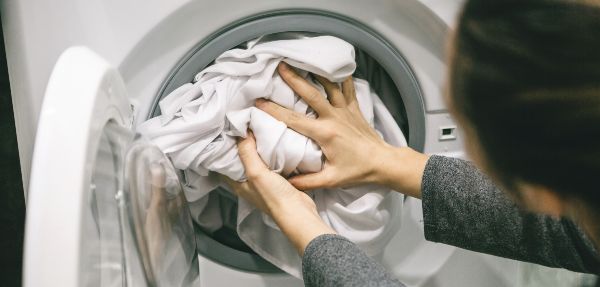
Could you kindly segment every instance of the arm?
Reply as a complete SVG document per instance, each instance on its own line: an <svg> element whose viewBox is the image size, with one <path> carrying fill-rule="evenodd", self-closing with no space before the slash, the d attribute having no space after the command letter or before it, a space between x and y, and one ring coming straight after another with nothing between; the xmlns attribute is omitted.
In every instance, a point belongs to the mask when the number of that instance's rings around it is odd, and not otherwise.
<svg viewBox="0 0 600 287"><path fill-rule="evenodd" d="M317 78L327 92L329 101L319 95L318 91L286 66L280 66L279 73L292 89L306 101L318 114L318 119L310 119L270 102L257 102L257 106L297 131L310 137L318 143L326 158L324 169L317 173L298 176L288 179L297 189L306 190L324 187L335 187L369 183L384 184L407 195L423 199L426 234L428 239L482 252L569 269L598 273L599 260L589 241L573 223L565 219L557 220L520 211L515 205L484 176L471 165L463 161L435 157L429 160L427 156L406 148L394 148L385 143L372 130L359 112L351 80L344 81L341 89L324 79Z"/></svg>
<svg viewBox="0 0 600 287"><path fill-rule="evenodd" d="M239 154L245 168L248 181L243 183L239 183L226 179L228 183L238 195L244 198L272 217L285 235L296 248L303 259L303 275L306 286L404 286L387 272L385 268L370 258L353 243L338 235L322 221L317 212L314 202L304 193L296 189L281 176L269 170L260 158L256 150L255 141L250 131L249 136L238 143Z"/></svg>
<svg viewBox="0 0 600 287"><path fill-rule="evenodd" d="M498 256L581 272L600 274L600 258L590 242L579 228L568 219L556 219L523 211L519 208L483 174L471 164L465 161L437 156L433 156L429 160L424 170L422 182L422 200L426 239Z"/></svg>

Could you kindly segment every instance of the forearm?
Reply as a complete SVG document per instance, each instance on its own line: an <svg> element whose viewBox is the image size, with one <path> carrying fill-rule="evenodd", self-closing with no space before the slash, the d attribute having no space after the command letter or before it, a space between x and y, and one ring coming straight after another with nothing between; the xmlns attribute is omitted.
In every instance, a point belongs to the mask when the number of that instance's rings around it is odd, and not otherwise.
<svg viewBox="0 0 600 287"><path fill-rule="evenodd" d="M309 208L293 208L295 209L286 208L286 204L282 204L273 209L271 216L301 256L303 255L307 245L318 236L326 234L337 234L332 228L325 224L316 211L316 210Z"/></svg>
<svg viewBox="0 0 600 287"><path fill-rule="evenodd" d="M555 219L522 211L483 174L470 163L460 160L434 156L428 162L424 172L422 186L423 212L426 238L432 241L444 243L476 251L519 260L532 262L549 266L565 268L577 271L597 273L600 269L599 259L589 240L585 236L571 221L564 219Z"/></svg>

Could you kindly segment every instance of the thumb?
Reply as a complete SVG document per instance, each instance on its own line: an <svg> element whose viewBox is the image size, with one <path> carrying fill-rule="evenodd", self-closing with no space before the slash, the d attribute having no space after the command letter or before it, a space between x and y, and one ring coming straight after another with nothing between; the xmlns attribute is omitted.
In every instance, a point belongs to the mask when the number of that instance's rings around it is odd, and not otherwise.
<svg viewBox="0 0 600 287"><path fill-rule="evenodd" d="M246 138L240 140L237 145L240 158L244 167L246 171L246 176L249 178L268 170L265 164L260 157L256 149L256 142L253 133L249 130Z"/></svg>
<svg viewBox="0 0 600 287"><path fill-rule="evenodd" d="M316 173L305 174L294 176L287 180L295 187L300 190L306 191L321 188L329 188L333 187L334 183L334 177L332 173L329 169L325 169L321 171Z"/></svg>

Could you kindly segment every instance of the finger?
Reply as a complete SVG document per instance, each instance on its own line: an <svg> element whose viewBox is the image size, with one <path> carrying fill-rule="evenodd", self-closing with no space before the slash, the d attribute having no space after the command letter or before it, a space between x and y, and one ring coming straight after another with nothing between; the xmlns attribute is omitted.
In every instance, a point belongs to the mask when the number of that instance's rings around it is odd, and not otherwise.
<svg viewBox="0 0 600 287"><path fill-rule="evenodd" d="M253 133L250 131L248 131L248 136L244 139L240 140L237 145L240 158L243 164L245 169L246 175L249 179L254 178L258 176L262 173L268 170L265 164L260 157L256 149L256 142Z"/></svg>
<svg viewBox="0 0 600 287"><path fill-rule="evenodd" d="M288 109L277 104L273 102L262 99L256 100L256 106L260 109L264 111L276 119L283 122L290 128L302 134L311 138L318 137L317 133L319 129L317 120L309 118L302 114Z"/></svg>
<svg viewBox="0 0 600 287"><path fill-rule="evenodd" d="M319 83L323 86L328 96L330 103L335 107L345 107L346 105L346 101L344 98L344 96L336 83L333 83L327 79L321 76L317 75L315 75L315 77Z"/></svg>
<svg viewBox="0 0 600 287"><path fill-rule="evenodd" d="M356 96L354 83L352 78L351 76L347 78L347 79L343 81L342 86L342 93L345 100L348 105L352 103L357 103L357 99Z"/></svg>
<svg viewBox="0 0 600 287"><path fill-rule="evenodd" d="M301 77L292 69L286 63L282 62L278 65L278 71L282 78L290 87L293 90L312 108L320 115L325 115L331 110L331 106L327 99L321 95L321 93L306 80Z"/></svg>
<svg viewBox="0 0 600 287"><path fill-rule="evenodd" d="M320 188L329 188L335 186L334 176L333 178L332 173L326 170L321 171L316 173L305 174L294 176L287 180L295 187L300 190L307 191Z"/></svg>

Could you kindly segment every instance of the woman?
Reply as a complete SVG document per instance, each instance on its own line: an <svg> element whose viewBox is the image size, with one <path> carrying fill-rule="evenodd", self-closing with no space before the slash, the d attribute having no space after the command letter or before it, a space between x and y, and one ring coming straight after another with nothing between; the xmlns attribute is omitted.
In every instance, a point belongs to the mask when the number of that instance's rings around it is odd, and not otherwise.
<svg viewBox="0 0 600 287"><path fill-rule="evenodd" d="M319 115L318 119L310 119L267 101L257 101L257 106L297 131L314 139L321 147L326 158L325 168L319 173L296 176L287 180L268 170L257 154L253 136L239 142L240 155L246 168L248 182L233 185L238 195L247 199L273 218L303 257L304 280L307 286L351 285L356 286L403 286L378 264L369 258L352 243L337 234L321 220L311 199L303 192L317 188L373 183L385 185L407 195L422 199L426 239L489 254L582 272L600 274L600 257L596 249L600 243L600 188L596 178L600 175L600 36L600 4L596 1L538 0L471 0L464 7L452 45L448 89L448 104L465 132L468 153L480 171L472 163L438 156L428 156L407 148L396 148L385 143L368 125L359 112L351 79L346 80L340 88L324 79L318 79L326 89L329 101L284 64L278 68L281 76Z"/></svg>

